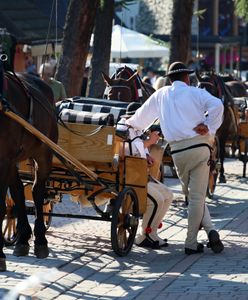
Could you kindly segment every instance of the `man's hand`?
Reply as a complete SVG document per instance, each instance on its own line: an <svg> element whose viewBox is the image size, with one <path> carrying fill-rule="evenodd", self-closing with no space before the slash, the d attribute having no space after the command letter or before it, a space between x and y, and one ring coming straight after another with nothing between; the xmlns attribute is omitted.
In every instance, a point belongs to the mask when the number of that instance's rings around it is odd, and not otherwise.
<svg viewBox="0 0 248 300"><path fill-rule="evenodd" d="M199 124L195 127L193 129L195 132L201 135L205 135L208 134L209 131L208 126L202 123Z"/></svg>
<svg viewBox="0 0 248 300"><path fill-rule="evenodd" d="M152 166L154 162L154 158L148 154L147 155L147 160L148 166Z"/></svg>

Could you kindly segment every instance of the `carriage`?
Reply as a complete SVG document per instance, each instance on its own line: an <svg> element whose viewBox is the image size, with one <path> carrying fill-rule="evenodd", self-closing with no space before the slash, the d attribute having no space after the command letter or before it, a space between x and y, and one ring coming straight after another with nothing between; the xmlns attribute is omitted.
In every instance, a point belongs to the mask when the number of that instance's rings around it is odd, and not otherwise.
<svg viewBox="0 0 248 300"><path fill-rule="evenodd" d="M135 156L124 155L124 148L126 144L131 142L124 136L117 133L114 125L125 109L126 104L119 101L113 101L108 113L85 112L85 106L99 110L99 106L106 111L106 100L90 99L83 104L80 99L74 98L63 102L60 106L60 112L59 138L57 146L27 122L11 112L5 112L13 118L52 149L55 155L53 159L52 170L46 183L46 194L43 206L44 222L48 230L53 216L98 220L111 222L111 242L114 252L121 257L128 254L134 242L140 216L145 212L146 204L148 169L146 159ZM69 194L73 200L78 202L83 206L92 206L97 215L69 214L53 213L53 205L60 202L63 194ZM6 245L14 244L17 238L15 208L13 201L7 195L7 211L3 230ZM19 165L19 174L25 188L25 198L32 201L32 193L31 189L34 181L34 167L32 161L26 160ZM113 205L113 212L107 212L104 205L110 201ZM35 214L34 206L27 206L27 214ZM158 172L156 163L150 171L153 175ZM113 108L113 104L118 105Z"/></svg>
<svg viewBox="0 0 248 300"><path fill-rule="evenodd" d="M59 128L59 140L57 145L57 122L53 109L53 101L51 91L45 84L38 79L23 75L15 76L5 73L5 79L7 83L6 98L2 97L0 104L1 126L9 130L1 131L1 142L7 142L6 146L0 154L0 162L5 175L1 177L0 185L2 212L1 219L7 202L6 217L2 227L5 238L5 243L10 244L16 241L14 255L23 256L29 254L29 241L32 232L26 216L26 209L23 204L24 198L31 199L31 187L34 183L32 194L36 209L30 212L36 214L34 230L35 255L39 258L46 258L49 253L45 236L45 231L49 226L52 216L60 216L52 211L53 205L61 200L61 194L68 194L82 203L92 205L98 215L90 216L61 214L62 217L77 217L111 222L111 241L113 250L120 256L126 256L131 249L135 238L138 225L139 216L143 214L146 208L147 162L142 158L123 155L123 149L126 143L130 142L125 137L117 135L114 127L116 115L128 104L120 101L107 101L112 109L100 108L103 103L98 102L96 111L105 114L99 117L100 123L88 122L89 116L81 111L76 117L74 113L70 114L71 104L80 107L85 105L78 99L73 99L64 107L66 112ZM145 93L141 95L137 87L138 82L134 81L134 76L131 76L123 88L130 96L135 93L137 101L144 102L140 99ZM5 255L2 250L3 246L3 240L1 236L0 245L0 271L6 271ZM112 214L104 210L102 204L110 201L115 204ZM159 162L153 171L157 178L161 175L163 168ZM14 202L8 198L5 202L6 189L9 185ZM164 147L159 147L157 153L158 161L162 159ZM217 176L215 172L211 174L214 188ZM74 123L75 119L82 119L87 121L82 124ZM24 160L31 156L37 163ZM15 163L21 162L18 174ZM22 194L23 184L26 197ZM109 94L114 95L113 87ZM52 152L55 156L52 162ZM17 103L16 99L23 99ZM6 160L7 156L12 158Z"/></svg>

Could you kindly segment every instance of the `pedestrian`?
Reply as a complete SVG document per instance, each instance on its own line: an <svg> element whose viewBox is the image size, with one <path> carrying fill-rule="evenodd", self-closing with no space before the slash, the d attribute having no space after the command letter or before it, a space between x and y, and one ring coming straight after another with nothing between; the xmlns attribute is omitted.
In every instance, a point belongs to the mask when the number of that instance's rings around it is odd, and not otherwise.
<svg viewBox="0 0 248 300"><path fill-rule="evenodd" d="M154 88L154 85L158 77L158 76L157 72L153 69L149 68L147 72L147 75L150 81L150 83Z"/></svg>
<svg viewBox="0 0 248 300"><path fill-rule="evenodd" d="M51 88L53 92L54 96L54 99L55 103L67 97L66 94L64 86L62 82L58 81L53 78L54 71L54 67L49 63L45 63L40 66L39 73L43 81L47 83Z"/></svg>
<svg viewBox="0 0 248 300"><path fill-rule="evenodd" d="M147 205L146 210L143 216L142 224L135 240L136 245L155 249L168 246L167 239L163 239L158 236L158 229L161 228L163 219L167 212L171 204L173 197L171 190L152 176L148 176L147 193ZM125 155L130 155L142 157L147 159L148 165L150 167L155 163L154 159L149 153L150 146L156 144L159 138L159 133L155 131L151 132L147 139L142 139L143 132L134 128L129 128L129 138L131 142L131 154L128 146L125 150ZM132 102L127 106L126 114L120 120L117 125L117 130L127 130L126 120L132 116L141 105L136 102Z"/></svg>
<svg viewBox="0 0 248 300"><path fill-rule="evenodd" d="M162 87L166 85L166 78L162 76L159 76L156 80L153 86L155 90L157 90Z"/></svg>
<svg viewBox="0 0 248 300"><path fill-rule="evenodd" d="M214 135L222 122L223 112L223 105L220 99L213 96L206 91L189 85L189 75L195 71L189 69L181 62L174 62L170 66L166 75L170 80L172 86L166 86L161 88L151 95L147 101L136 112L134 116L127 120L128 125L141 130L145 128L156 119L159 119L162 132L165 138L169 143L173 160L177 173L182 185L183 191L188 198L188 228L185 243L185 253L189 255L203 252L204 248L203 244L197 242L197 238L198 232L201 226L205 229L209 240L208 246L216 253L221 252L224 248L218 233L214 228L205 200L208 183L209 173L210 149Z"/></svg>

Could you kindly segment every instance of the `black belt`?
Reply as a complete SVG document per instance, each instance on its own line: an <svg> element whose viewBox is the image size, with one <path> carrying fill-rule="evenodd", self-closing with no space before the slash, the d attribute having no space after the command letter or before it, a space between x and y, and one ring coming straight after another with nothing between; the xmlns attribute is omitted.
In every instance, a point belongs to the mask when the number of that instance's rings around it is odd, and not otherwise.
<svg viewBox="0 0 248 300"><path fill-rule="evenodd" d="M170 151L171 155L181 152L195 148L201 147L205 147L204 146L209 148L210 152L214 149L208 144L206 143L201 143L199 144L191 145L191 146L184 148L172 151Z"/></svg>

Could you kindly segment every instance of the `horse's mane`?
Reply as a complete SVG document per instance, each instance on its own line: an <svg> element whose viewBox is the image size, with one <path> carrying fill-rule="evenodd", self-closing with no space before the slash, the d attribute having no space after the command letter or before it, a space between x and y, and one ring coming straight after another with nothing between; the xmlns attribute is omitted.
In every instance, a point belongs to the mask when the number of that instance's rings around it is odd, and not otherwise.
<svg viewBox="0 0 248 300"><path fill-rule="evenodd" d="M216 89L217 89L218 93L216 96L222 99L224 106L229 106L229 105L233 106L234 105L234 101L232 96L225 83L221 75L217 74L216 73L212 71L213 72L203 72L199 77L199 73L197 76L198 80L200 83L204 83L213 84Z"/></svg>

